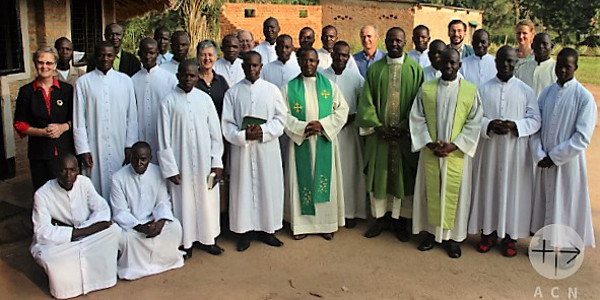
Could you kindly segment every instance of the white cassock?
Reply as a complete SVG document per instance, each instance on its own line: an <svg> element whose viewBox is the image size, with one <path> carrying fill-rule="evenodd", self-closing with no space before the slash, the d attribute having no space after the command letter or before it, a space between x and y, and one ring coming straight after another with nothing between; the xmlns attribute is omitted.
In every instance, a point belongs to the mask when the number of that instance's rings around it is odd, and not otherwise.
<svg viewBox="0 0 600 300"><path fill-rule="evenodd" d="M441 71L437 70L431 65L429 65L423 69L424 75L424 82L430 81L435 79L439 79L441 76Z"/></svg>
<svg viewBox="0 0 600 300"><path fill-rule="evenodd" d="M181 178L180 186L169 182L175 217L181 222L183 229L182 245L189 249L196 240L205 245L213 245L220 232L220 211L219 188L208 189L207 180L212 168L223 168L222 158L223 152L223 141L217 113L211 98L205 93L195 88L188 93L177 87L172 93L167 96L161 105L158 126L159 148L158 156L163 178L168 178L179 174Z"/></svg>
<svg viewBox="0 0 600 300"><path fill-rule="evenodd" d="M531 211L533 199L533 164L528 144L530 136L537 132L541 125L541 118L536 98L532 89L523 82L513 76L507 82L503 82L496 77L479 87L478 91L480 96L484 114L482 121L480 140L473 162L473 177L472 200L468 231L472 234L479 234L482 229L484 234L488 235L496 231L500 238L504 238L507 233L512 239L527 238L530 234ZM505 135L499 135L487 130L490 122L495 119L515 121L518 132L518 137L511 132Z"/></svg>
<svg viewBox="0 0 600 300"><path fill-rule="evenodd" d="M366 210L366 198L365 175L362 168L363 164L362 152L363 148L357 128L353 122L344 127L337 136L340 150L340 155L344 192L345 217L350 219L357 218L365 219L367 215ZM329 68L322 72L327 77L336 84L337 84L344 97L349 108L349 115L355 115L357 105L364 82L364 79L357 70L345 68L341 74L337 75L330 66Z"/></svg>
<svg viewBox="0 0 600 300"><path fill-rule="evenodd" d="M535 178L534 204L532 222L532 233L546 225L557 224L569 226L578 233L586 246L595 247L595 242L592 222L585 155L585 149L589 146L597 120L597 108L592 94L574 78L561 87L557 82L548 87L540 94L538 101L542 117L542 129L530 139L530 146L536 167ZM547 156L557 165L546 169L537 167L537 163Z"/></svg>
<svg viewBox="0 0 600 300"><path fill-rule="evenodd" d="M540 63L534 60L528 60L519 65L519 68L515 70L515 77L519 78L534 90L536 97L548 86L556 82L557 80L555 70L556 62L551 58L550 58Z"/></svg>
<svg viewBox="0 0 600 300"><path fill-rule="evenodd" d="M67 191L59 185L56 179L50 180L35 192L32 218L34 229L33 241L30 250L33 257L39 265L43 267L49 279L50 293L56 298L63 299L70 298L93 291L111 287L116 284L117 260L118 247L121 231L117 225L113 225L102 231L75 241L71 241L73 228L82 229L101 221L110 221L111 212L106 200L96 192L92 183L87 177L79 175L76 180L71 190ZM69 226L54 225L53 219L67 225Z"/></svg>
<svg viewBox="0 0 600 300"><path fill-rule="evenodd" d="M428 56L429 49L426 49L422 52L420 52L415 49L414 49L409 52L408 51L408 56L411 58L420 65L423 69L431 65L431 63Z"/></svg>
<svg viewBox="0 0 600 300"><path fill-rule="evenodd" d="M224 58L221 58L214 63L213 69L216 73L224 77L230 87L234 86L238 82L245 78L245 75L242 66L242 59L236 58L233 63L230 62Z"/></svg>
<svg viewBox="0 0 600 300"><path fill-rule="evenodd" d="M319 62L318 69L321 73L322 72L330 67L332 63L332 60L331 53L326 50L327 49L322 48L318 50L317 51ZM353 55L350 55L346 68L348 69L357 71L360 75L360 72L358 68L358 66L355 61Z"/></svg>
<svg viewBox="0 0 600 300"><path fill-rule="evenodd" d="M76 82L74 103L73 130L76 154L91 153L93 161L90 177L97 191L107 199L110 194L110 188L112 175L121 168L125 157L124 148L131 147L138 139L138 127L136 101L133 85L131 78L125 74L110 69L106 74L96 69L79 78Z"/></svg>
<svg viewBox="0 0 600 300"><path fill-rule="evenodd" d="M231 165L229 214L231 231L238 233L244 233L250 231L259 231L271 233L282 228L284 195L284 181L278 137L282 135L287 115L280 91L275 85L264 80L260 79L252 83L245 78L226 92L224 99L224 106L222 118L222 125L224 138L231 143ZM267 121L260 126L263 133L262 140L246 141L245 130L241 128L245 116L256 117Z"/></svg>
<svg viewBox="0 0 600 300"><path fill-rule="evenodd" d="M158 157L156 153L158 149L157 124L158 112L160 108L160 104L168 94L172 92L178 83L177 77L159 66L155 66L148 71L146 68L143 68L132 77L137 105L138 135L138 140L147 142L150 146L152 151L152 163L158 163Z"/></svg>
<svg viewBox="0 0 600 300"><path fill-rule="evenodd" d="M478 87L485 83L496 76L497 72L495 64L495 57L489 54L485 54L482 58L476 55L472 55L463 59L462 62L462 66L458 72L468 81L474 83Z"/></svg>
<svg viewBox="0 0 600 300"><path fill-rule="evenodd" d="M287 85L283 88L282 93L288 111L285 131L291 142L288 146L287 172L285 174L286 187L285 196L284 218L290 222L292 231L294 235L310 233L332 233L345 224L345 219L342 171L337 136L347 119L349 108L338 86L330 81L332 89L333 105L333 110L329 116L319 119L318 102L316 87L316 77L302 77L304 82L306 121L300 121L291 115L288 100ZM333 143L332 162L330 188L330 202L315 203L315 215L301 215L300 200L298 189L295 158L295 144L299 145L306 140L304 133L307 124L313 120L318 120L323 127L323 136ZM312 135L307 139L310 144L312 170L315 166L316 136Z"/></svg>
<svg viewBox="0 0 600 300"><path fill-rule="evenodd" d="M280 89L284 87L289 81L299 75L301 72L295 52L292 52L289 59L284 63L278 59L263 66L260 76L265 80L276 85ZM281 158L284 168L287 160L288 142L289 141L288 136L284 134L279 137L279 141L281 154Z"/></svg>
<svg viewBox="0 0 600 300"><path fill-rule="evenodd" d="M182 236L181 224L173 215L171 205L171 198L168 192L166 179L162 178L159 166L150 163L145 173L140 175L135 171L131 165L127 165L114 175L110 200L114 220L123 230L119 246L120 254L117 265L117 273L120 279L132 280L147 276L156 274L183 266L183 252L178 250ZM163 219L167 220L160 234L153 238L146 238L146 235L135 230L135 226L145 224L152 221L157 221Z"/></svg>
<svg viewBox="0 0 600 300"><path fill-rule="evenodd" d="M257 52L261 55L261 63L262 61L263 66L273 61L277 60L277 55L275 49L275 44L271 45L268 41L264 41L255 47L256 48L251 49Z"/></svg>
<svg viewBox="0 0 600 300"><path fill-rule="evenodd" d="M294 52L293 51L290 57L285 63L278 59L265 65L262 66L260 77L265 80L275 85L280 89L288 83L292 79L301 73L300 67L299 66Z"/></svg>
<svg viewBox="0 0 600 300"><path fill-rule="evenodd" d="M471 196L471 158L474 156L479 138L483 111L480 101L479 95L477 95L462 131L453 142L464 154L462 179L456 211L454 229L449 230L429 225L427 213L427 205L424 155L419 156L418 168L416 178L413 205L413 234L417 234L424 230L434 235L436 242L451 239L458 242L462 241L466 238ZM440 79L437 89L437 118L437 139L443 141L450 140L459 87L459 78L452 81L447 81ZM422 101L422 90L420 90L414 101L410 116L410 127L412 142L412 148L414 152L423 150L429 142L433 142L427 128ZM443 216L444 201L446 186L446 169L447 163L446 158L439 158L440 164L440 198L442 209L440 210Z"/></svg>
<svg viewBox="0 0 600 300"><path fill-rule="evenodd" d="M163 68L169 72L175 75L177 74L180 62L177 61L173 58L171 58L171 59L159 65L159 67Z"/></svg>

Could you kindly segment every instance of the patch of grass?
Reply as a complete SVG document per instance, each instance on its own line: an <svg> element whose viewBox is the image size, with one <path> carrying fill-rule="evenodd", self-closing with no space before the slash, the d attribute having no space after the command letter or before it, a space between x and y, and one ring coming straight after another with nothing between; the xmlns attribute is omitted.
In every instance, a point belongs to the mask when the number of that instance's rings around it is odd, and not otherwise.
<svg viewBox="0 0 600 300"><path fill-rule="evenodd" d="M583 83L591 84L600 86L600 57L596 56L594 57L590 57L580 56L578 65L578 69L575 74L577 80Z"/></svg>

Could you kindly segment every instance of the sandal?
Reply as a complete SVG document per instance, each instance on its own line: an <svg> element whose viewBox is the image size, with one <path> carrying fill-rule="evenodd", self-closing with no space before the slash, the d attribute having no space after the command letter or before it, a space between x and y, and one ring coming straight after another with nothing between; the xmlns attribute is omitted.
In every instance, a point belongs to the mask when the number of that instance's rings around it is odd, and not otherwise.
<svg viewBox="0 0 600 300"><path fill-rule="evenodd" d="M502 243L503 248L502 253L503 256L508 257L513 257L517 255L516 245L516 241L511 239L504 239Z"/></svg>
<svg viewBox="0 0 600 300"><path fill-rule="evenodd" d="M493 234L487 235L482 234L481 236L481 240L478 244L476 248L478 252L483 253L485 253L489 251L495 246L497 242L496 238L494 238Z"/></svg>

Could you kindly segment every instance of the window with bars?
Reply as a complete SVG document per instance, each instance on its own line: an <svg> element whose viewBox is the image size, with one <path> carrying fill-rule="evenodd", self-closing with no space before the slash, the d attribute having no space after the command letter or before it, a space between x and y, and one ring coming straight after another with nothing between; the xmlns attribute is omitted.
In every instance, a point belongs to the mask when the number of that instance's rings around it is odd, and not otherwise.
<svg viewBox="0 0 600 300"><path fill-rule="evenodd" d="M0 10L0 75L4 75L24 72L24 63L23 48L20 21L19 7L18 0L10 0L6 1L3 1L3 6Z"/></svg>
<svg viewBox="0 0 600 300"><path fill-rule="evenodd" d="M80 51L86 54L84 58L93 55L94 45L98 42L103 40L102 31L102 9L101 0L78 0L74 1L71 1L71 36L75 51ZM86 61L80 61L79 65L85 65Z"/></svg>

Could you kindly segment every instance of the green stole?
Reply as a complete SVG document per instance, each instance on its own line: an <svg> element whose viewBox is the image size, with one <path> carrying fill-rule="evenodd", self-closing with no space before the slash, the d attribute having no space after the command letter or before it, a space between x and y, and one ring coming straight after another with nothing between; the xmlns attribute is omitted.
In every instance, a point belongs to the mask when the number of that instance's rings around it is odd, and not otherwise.
<svg viewBox="0 0 600 300"><path fill-rule="evenodd" d="M323 135L317 135L315 171L313 178L312 169L310 143L305 139L300 145L294 144L295 148L295 159L297 180L300 199L301 215L315 215L315 203L322 203L330 201L330 190L332 167L332 142L327 140ZM292 116L301 121L306 121L305 105L305 94L304 83L302 73L288 82L288 100ZM319 120L332 114L333 106L332 87L329 80L317 71L316 76L316 91L319 107Z"/></svg>
<svg viewBox="0 0 600 300"><path fill-rule="evenodd" d="M424 155L426 187L428 217L428 221L431 226L441 226L445 229L454 230L456 210L459 198L462 179L464 153L459 150L451 152L446 158L447 167L446 172L446 184L444 202L444 210L443 221L441 214L441 193L440 182L441 178L439 161L439 157L435 156L429 148L425 147L421 154ZM458 97L452 124L451 141L454 141L461 132L463 127L466 122L476 96L476 86L464 80L460 80L459 87ZM433 141L437 141L437 90L439 79L427 82L422 85L422 89L423 105L428 131Z"/></svg>

